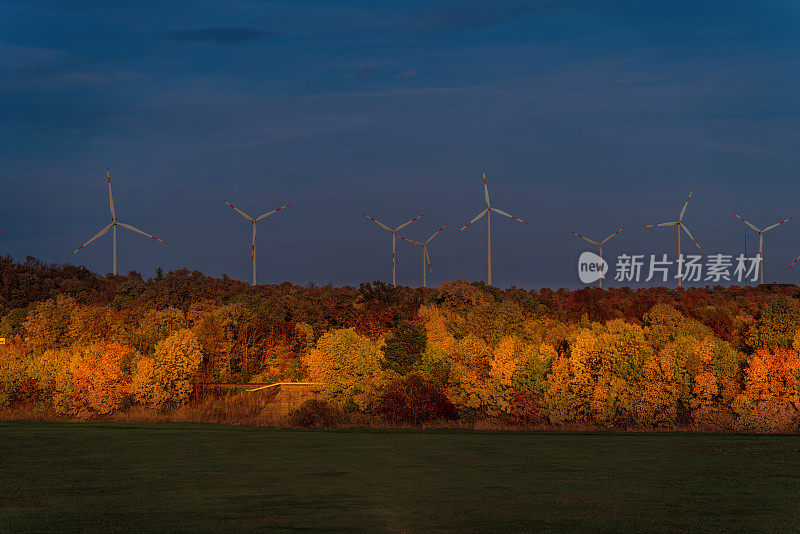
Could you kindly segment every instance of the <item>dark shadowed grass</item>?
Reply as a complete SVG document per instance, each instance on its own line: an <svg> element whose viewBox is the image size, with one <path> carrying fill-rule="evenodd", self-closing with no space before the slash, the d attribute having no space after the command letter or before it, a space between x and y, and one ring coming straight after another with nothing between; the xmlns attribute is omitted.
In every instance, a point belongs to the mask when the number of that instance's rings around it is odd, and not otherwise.
<svg viewBox="0 0 800 534"><path fill-rule="evenodd" d="M0 422L0 531L172 531L345 530L413 532L442 530L459 531L562 530L587 531L800 531L800 437L771 435L572 433L503 433L452 431L375 431L307 432L184 424L145 425Z"/></svg>

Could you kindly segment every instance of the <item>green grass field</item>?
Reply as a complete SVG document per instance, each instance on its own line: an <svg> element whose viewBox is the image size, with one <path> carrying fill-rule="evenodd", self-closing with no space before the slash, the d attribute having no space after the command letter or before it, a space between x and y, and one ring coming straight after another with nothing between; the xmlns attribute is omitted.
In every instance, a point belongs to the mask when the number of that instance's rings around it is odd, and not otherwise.
<svg viewBox="0 0 800 534"><path fill-rule="evenodd" d="M372 431L306 432L198 425L67 424L0 422L0 531L174 531L345 530L414 532L439 530L464 531L560 530L589 531L800 531L800 437L691 434L506 433L443 431Z"/></svg>

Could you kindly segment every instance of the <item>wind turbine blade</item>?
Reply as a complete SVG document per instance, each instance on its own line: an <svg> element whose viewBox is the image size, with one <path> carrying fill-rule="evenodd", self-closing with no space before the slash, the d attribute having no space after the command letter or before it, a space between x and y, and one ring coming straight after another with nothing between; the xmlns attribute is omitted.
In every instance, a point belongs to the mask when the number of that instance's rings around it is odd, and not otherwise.
<svg viewBox="0 0 800 534"><path fill-rule="evenodd" d="M626 226L623 226L618 230L604 239L604 240L600 242L600 245L602 245L625 229L626 229Z"/></svg>
<svg viewBox="0 0 800 534"><path fill-rule="evenodd" d="M527 222L521 219L507 213L501 210L494 208L490 208L492 212L493 211L500 214L522 223L527 224L529 224Z"/></svg>
<svg viewBox="0 0 800 534"><path fill-rule="evenodd" d="M425 259L427 263L429 271L432 277L434 276L433 274L431 265L428 250L427 252L427 247L425 247L424 250Z"/></svg>
<svg viewBox="0 0 800 534"><path fill-rule="evenodd" d="M765 232L783 224L793 219L795 217L791 217L787 219L779 222L770 226L769 226L763 230Z"/></svg>
<svg viewBox="0 0 800 534"><path fill-rule="evenodd" d="M116 219L115 212L115 208L114 204L112 191L111 187L110 172L108 164L107 167L107 176L108 188L109 196L110 210L112 217L112 219Z"/></svg>
<svg viewBox="0 0 800 534"><path fill-rule="evenodd" d="M79 251L90 243L103 235L110 229L111 229L114 223L111 223L86 242L73 252L69 255L70 257Z"/></svg>
<svg viewBox="0 0 800 534"><path fill-rule="evenodd" d="M384 224L369 216L364 213L361 214L365 216L365 217L371 220L380 226L388 231L392 232L393 230Z"/></svg>
<svg viewBox="0 0 800 534"><path fill-rule="evenodd" d="M800 256L798 256L792 263L789 267L790 268L796 263L797 263L798 260L800 260Z"/></svg>
<svg viewBox="0 0 800 534"><path fill-rule="evenodd" d="M449 223L450 222L446 222L443 226L436 231L425 243L426 245L444 229Z"/></svg>
<svg viewBox="0 0 800 534"><path fill-rule="evenodd" d="M289 206L290 206L290 204L286 204L286 205L280 207L276 209L269 212L263 214L254 220L256 221L256 222L261 220L270 215L282 210L283 209Z"/></svg>
<svg viewBox="0 0 800 534"><path fill-rule="evenodd" d="M401 225L397 227L395 231L398 231L408 225L417 220L425 215L424 213L420 215Z"/></svg>
<svg viewBox="0 0 800 534"><path fill-rule="evenodd" d="M232 204L226 201L225 201L223 197L221 200L241 214L242 216L251 221L253 221L253 218Z"/></svg>
<svg viewBox="0 0 800 534"><path fill-rule="evenodd" d="M702 249L693 236L690 232L687 227L682 224L680 224L680 229L681 227L684 231L692 240L702 253Z"/></svg>
<svg viewBox="0 0 800 534"><path fill-rule="evenodd" d="M692 189L681 212L679 217L679 221L682 221L683 217L688 206L690 200L693 193L693 187Z"/></svg>
<svg viewBox="0 0 800 534"><path fill-rule="evenodd" d="M679 220L674 222L668 222L650 225L646 225L641 228L644 228L660 227L667 226L671 226L679 224Z"/></svg>
<svg viewBox="0 0 800 534"><path fill-rule="evenodd" d="M734 212L731 212L731 213L755 231L757 232L761 232L761 230L760 230L748 221Z"/></svg>
<svg viewBox="0 0 800 534"><path fill-rule="evenodd" d="M489 208L487 208L487 209L481 212L473 219L458 231L457 233L459 233L489 212Z"/></svg>
<svg viewBox="0 0 800 534"><path fill-rule="evenodd" d="M168 244L167 242L149 234L138 229L130 225L123 223L118 222L117 224L121 226L130 230L151 238L160 242L164 244Z"/></svg>
<svg viewBox="0 0 800 534"><path fill-rule="evenodd" d="M485 168L483 168L482 172L483 178L485 197L487 208L490 208L490 203L488 191L488 187L485 174Z"/></svg>
<svg viewBox="0 0 800 534"><path fill-rule="evenodd" d="M413 240L409 239L399 235L397 235L398 238L408 242L422 246L423 244L423 243Z"/></svg>
<svg viewBox="0 0 800 534"><path fill-rule="evenodd" d="M588 238L580 234L574 232L570 232L574 235L578 237L595 245L599 245L601 244Z"/></svg>

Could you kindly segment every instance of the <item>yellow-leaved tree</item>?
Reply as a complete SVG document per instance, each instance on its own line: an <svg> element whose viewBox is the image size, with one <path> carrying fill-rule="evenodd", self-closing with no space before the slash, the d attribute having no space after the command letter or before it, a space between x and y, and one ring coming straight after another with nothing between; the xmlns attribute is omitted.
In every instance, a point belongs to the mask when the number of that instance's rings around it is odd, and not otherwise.
<svg viewBox="0 0 800 534"><path fill-rule="evenodd" d="M352 328L329 331L320 337L315 346L303 356L303 362L307 370L309 380L318 384L319 389L328 400L342 408L353 404L362 410L371 408L379 389L388 382L386 374L381 368L380 361L383 354L381 348L383 341L373 342L368 337L360 335Z"/></svg>
<svg viewBox="0 0 800 534"><path fill-rule="evenodd" d="M737 378L739 354L728 343L710 335L697 344L696 356L687 370L693 375L690 403L692 421L703 428L724 429L732 426L734 415L730 407L734 397L740 393Z"/></svg>
<svg viewBox="0 0 800 534"><path fill-rule="evenodd" d="M457 341L453 356L452 373L452 386L447 394L455 404L469 409L478 410L486 408L489 400L489 394L487 390L487 381L490 375L491 367L489 355L492 350L485 341L476 335L469 333L463 338ZM501 361L505 359L505 355L500 355Z"/></svg>
<svg viewBox="0 0 800 534"><path fill-rule="evenodd" d="M63 413L70 413L72 404L74 385L71 365L72 351L64 349L48 349L32 358L30 364L28 372L31 377L38 382L39 387L50 400L55 411Z"/></svg>
<svg viewBox="0 0 800 534"><path fill-rule="evenodd" d="M201 347L195 335L191 330L182 329L156 344L154 356L141 358L136 365L136 370L132 379L131 391L137 401L157 407L163 407L170 404L178 404L187 401L194 389L193 380L203 359Z"/></svg>
<svg viewBox="0 0 800 534"><path fill-rule="evenodd" d="M625 424L633 420L635 409L635 386L641 376L645 363L652 354L641 327L616 319L603 324L595 323L578 333L568 356L562 356L555 361L548 379L545 401L551 422L558 424L568 421L593 421L604 425Z"/></svg>
<svg viewBox="0 0 800 534"><path fill-rule="evenodd" d="M28 355L23 346L14 344L8 345L0 346L0 407L8 405L19 387L28 376Z"/></svg>

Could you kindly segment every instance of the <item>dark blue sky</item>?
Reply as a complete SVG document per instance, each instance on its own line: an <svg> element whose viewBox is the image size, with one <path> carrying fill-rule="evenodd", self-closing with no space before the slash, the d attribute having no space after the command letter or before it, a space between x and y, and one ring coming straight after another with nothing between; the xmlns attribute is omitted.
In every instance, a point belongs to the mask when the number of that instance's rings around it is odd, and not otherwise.
<svg viewBox="0 0 800 534"><path fill-rule="evenodd" d="M739 253L746 227L729 213L733 209L762 227L800 212L798 132L800 128L800 7L797 2L602 2L598 1L333 3L292 1L82 2L67 8L65 2L28 1L0 2L0 172L5 200L0 211L0 250L21 259L31 254L47 262L66 262L68 254L109 222L104 167L110 163L118 217L169 242L169 247L127 232L120 232L119 270L135 269L150 277L156 267L194 269L249 281L249 225L218 198L223 197L255 216L291 201L291 208L259 223L259 281L339 284L391 278L391 236L361 216L362 210L393 227L423 211L428 215L406 228L409 238L425 238L447 220L451 224L429 248L437 284L449 278L485 278L485 223L454 233L484 206L480 169L486 167L493 204L530 222L530 226L493 218L494 281L497 286L579 287L575 263L584 246L570 231L601 238L625 224L630 228L607 246L607 253L674 253L674 230L641 230L641 225L675 219L690 188L696 191L685 221L707 252ZM766 278L800 283L800 268L786 269L800 252L800 219L765 235ZM71 259L103 274L111 269L111 239L104 236ZM398 243L398 281L404 284L420 284L420 252L415 246Z"/></svg>

